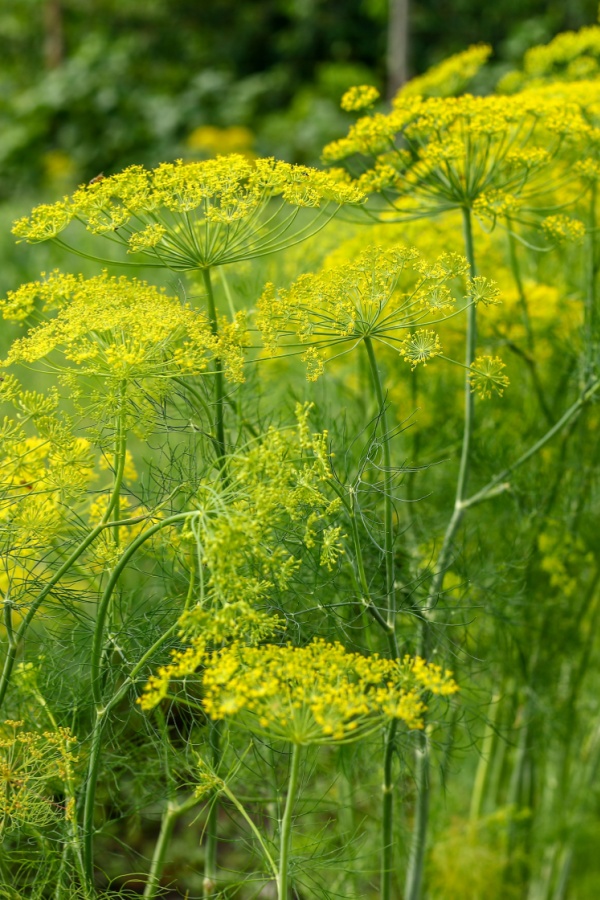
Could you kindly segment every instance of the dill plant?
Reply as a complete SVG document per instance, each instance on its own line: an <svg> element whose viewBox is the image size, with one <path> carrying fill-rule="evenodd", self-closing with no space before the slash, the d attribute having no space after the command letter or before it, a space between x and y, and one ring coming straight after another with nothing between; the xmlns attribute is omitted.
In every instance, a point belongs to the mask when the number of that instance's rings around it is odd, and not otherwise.
<svg viewBox="0 0 600 900"><path fill-rule="evenodd" d="M581 84L539 87L535 79L509 94L476 97L462 92L469 78L487 60L487 48L474 47L398 91L389 113L376 112L365 115L349 128L348 136L326 146L323 156L326 163L345 163L349 178L373 197L364 214L385 223L460 214L464 247L472 284L479 281L474 221L478 221L485 233L500 225L507 233L511 273L518 288L525 322L528 314L517 252L517 243L542 252L567 241L583 243L586 233L590 235L586 312L586 362L577 399L561 416L549 417L552 427L526 451L469 497L469 481L476 424L472 377L465 375L463 433L454 503L433 568L429 590L421 611L421 652L427 657L431 652L431 629L447 571L453 563L456 539L466 511L510 487L507 478L565 428L593 398L599 386L593 358L597 357L596 327L589 324L595 317L595 181L589 177L595 166L597 134L592 107L597 88ZM416 900L421 896L428 821L429 750L425 734L416 759L418 794L413 841L405 889L406 898ZM475 303L468 314L464 345L465 370L478 363L481 398L489 397L492 387L503 389L503 360L496 356L477 357L478 326ZM576 40L565 38L546 49L533 50L527 60L560 58L566 47L576 56ZM373 104L373 96L365 88L352 90L342 101L342 107L356 111ZM441 77L445 70L450 77L453 64L466 75L463 82ZM578 217L588 198L592 209ZM589 35L581 33L582 46L589 44ZM532 358L531 371L536 379L536 363Z"/></svg>
<svg viewBox="0 0 600 900"><path fill-rule="evenodd" d="M168 888L208 897L254 897L274 886L278 896L398 896L404 867L406 900L422 896L428 845L431 896L468 896L469 859L511 889L518 884L556 897L572 846L553 851L551 876L518 853L519 839L535 840L524 798L527 767L564 775L565 793L580 804L599 753L592 733L578 777L570 745L547 754L530 746L535 723L543 721L533 697L559 703L562 688L547 687L556 641L544 592L564 599L558 625L582 634L595 620L598 563L583 536L566 540L554 514L580 528L563 465L573 441L589 437L598 387L595 236L596 132L593 83L520 84L517 93L478 97L461 94L490 51L477 46L408 84L388 112L365 116L324 153L328 162L349 164L330 173L233 155L195 164L165 164L150 172L137 166L89 185L15 223L17 238L77 249L76 223L117 246L120 264L180 272L202 295L185 302L136 278L49 274L10 293L1 303L4 316L29 328L9 349L6 367L36 366L55 383L45 392L27 390L11 372L0 383L1 400L13 410L2 423L0 534L3 545L4 659L0 696L6 718L2 733L4 881L35 897L159 896ZM502 625L474 628L452 646L457 677L433 661L461 604L492 606L497 581L471 578L467 566L476 540L465 526L466 513L494 499L503 530L482 528L479 540L495 564L496 539L506 549L511 528L528 547L522 586L508 599L515 650L498 659ZM467 658L488 655L499 678L485 704L483 737L469 796L468 825L430 831L432 752L443 734L442 771L450 773L459 713L453 694L471 680ZM232 274L271 271L247 310L234 309L225 266ZM349 751L383 787L380 797L359 801L360 787L339 762ZM202 845L191 868L171 865L179 831L189 824ZM517 438L524 411L510 393L528 378L535 409L523 440ZM565 675L575 705L591 663L583 651ZM406 807L413 835L404 861L398 837L398 798L412 792ZM374 88L358 86L341 103L351 113L377 103ZM338 785L349 792L331 829L320 811ZM459 472L439 475L423 464L451 446ZM310 241L343 206L355 224L335 220L332 244ZM405 422L422 398L428 406L410 444ZM519 479L535 465L541 513ZM515 525L505 504L514 498L529 510L524 524ZM554 334L558 314L576 350L568 355ZM299 400L291 417L281 399L288 382ZM430 496L417 503L420 469L427 469ZM299 275L303 254L312 252L319 268ZM59 647L69 675L61 679L51 648ZM583 480L576 501L582 511L593 493ZM582 582L586 587L577 615L568 609ZM414 750L414 786L401 763ZM273 251L287 251L287 270L270 259ZM140 820L153 839L140 851ZM527 589L537 602L519 605L519 590ZM554 284L577 301L567 309ZM574 710L569 721L583 734L582 717ZM322 793L312 809L308 785ZM535 633L532 662L523 648ZM535 412L548 422L540 435ZM520 709L527 725L513 725Z"/></svg>

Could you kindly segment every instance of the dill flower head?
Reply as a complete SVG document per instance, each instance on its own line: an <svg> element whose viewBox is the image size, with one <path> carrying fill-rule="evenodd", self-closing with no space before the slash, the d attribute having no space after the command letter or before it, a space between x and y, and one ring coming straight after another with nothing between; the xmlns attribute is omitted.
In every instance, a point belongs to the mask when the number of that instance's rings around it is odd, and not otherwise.
<svg viewBox="0 0 600 900"><path fill-rule="evenodd" d="M347 136L325 147L324 160L330 163L346 162L349 170L356 173L356 183L366 194L379 194L382 200L406 218L434 214L453 209L475 208L481 197L497 192L518 201L519 211L540 209L551 204L548 197L571 177L565 161L571 148L576 146L580 155L583 142L591 140L592 130L578 103L533 91L511 96L492 96L424 97L411 92L410 84L395 97L391 113L364 116L351 127Z"/></svg>
<svg viewBox="0 0 600 900"><path fill-rule="evenodd" d="M567 242L580 243L583 241L586 231L584 223L577 219L564 215L552 215L544 218L541 223L543 231L550 240L554 243L562 244Z"/></svg>
<svg viewBox="0 0 600 900"><path fill-rule="evenodd" d="M59 727L56 731L34 732L24 730L22 721L6 720L0 726L0 779L2 786L0 793L0 815L3 833L28 826L36 829L50 827L66 820L75 821L74 805L57 803L55 797L57 785L64 786L71 770L77 763L77 742L68 728Z"/></svg>
<svg viewBox="0 0 600 900"><path fill-rule="evenodd" d="M324 269L320 273L303 275L288 289L277 290L269 283L258 302L256 322L268 351L275 354L279 346L293 341L309 347L301 357L307 364L309 380L316 380L322 372L324 363L323 350L344 352L344 348L351 349L368 337L395 347L404 359L412 364L423 363L441 353L440 340L433 331L417 327L434 317L437 322L454 311L454 298L450 285L468 271L468 262L458 254L444 253L431 263L423 259L416 249L399 245L389 248L369 247L351 261Z"/></svg>
<svg viewBox="0 0 600 900"><path fill-rule="evenodd" d="M423 728L422 717L426 707L422 698L425 691L447 696L455 692L457 688L449 673L418 659L406 659L402 662L382 659L376 655L368 657L346 651L340 644L316 640L305 647L267 645L260 647L248 647L237 642L215 653L208 663L203 675L204 707L212 719L228 719L257 734L301 745L350 742L371 733L387 720L400 719L410 729Z"/></svg>
<svg viewBox="0 0 600 900"><path fill-rule="evenodd" d="M514 70L506 74L498 83L498 91L512 93L526 86L538 86L544 83L561 81L570 82L597 78L600 71L600 27L595 25L583 28L576 32L570 31L560 33L547 44L535 46L525 52L522 71Z"/></svg>
<svg viewBox="0 0 600 900"><path fill-rule="evenodd" d="M156 265L178 270L202 269L262 256L298 242L316 231L345 203L361 203L364 198L357 185L346 183L328 173L271 159L250 160L241 154L231 154L204 161L165 163L150 171L138 165L78 189L72 196L56 204L37 207L31 215L16 222L12 231L18 238L32 243L58 237L72 220L79 220L90 231L120 242L132 254L142 254ZM311 210L310 216L299 216L301 209Z"/></svg>
<svg viewBox="0 0 600 900"><path fill-rule="evenodd" d="M340 102L341 108L346 111L356 111L370 107L379 99L380 95L379 91L373 86L365 85L351 87L343 96Z"/></svg>
<svg viewBox="0 0 600 900"><path fill-rule="evenodd" d="M184 374L201 374L207 371L210 360L219 357L228 380L243 381L245 318L240 313L233 323L224 320L219 334L214 334L206 316L142 281L104 274L88 279L53 272L47 278L22 286L0 303L5 319L20 320L31 315L40 303L43 312L56 311L54 316L33 327L26 336L13 342L4 364L29 363L45 359L62 374L63 378L77 393L82 376L102 378L102 395L110 406L118 393L135 394L143 408L148 406L147 391L159 397L164 395L170 378Z"/></svg>
<svg viewBox="0 0 600 900"><path fill-rule="evenodd" d="M481 399L490 399L493 392L502 397L505 387L509 386L509 378L502 373L506 367L501 358L489 356L478 356L471 365L471 373L469 377L471 385L471 392L476 392Z"/></svg>
<svg viewBox="0 0 600 900"><path fill-rule="evenodd" d="M471 46L466 50L451 56L427 70L424 74L411 79L400 90L397 96L444 97L455 96L463 92L470 81L485 64L492 52L491 46L484 44Z"/></svg>
<svg viewBox="0 0 600 900"><path fill-rule="evenodd" d="M13 376L8 376L0 384L0 400L10 401L17 411L16 420L6 416L0 423L0 541L4 562L0 583L4 591L10 587L11 602L19 608L27 602L31 590L36 590L52 568L56 548L61 554L73 535L74 508L85 492L93 475L93 456L89 442L78 435L68 417L57 414L59 398L56 390L46 394L22 390Z"/></svg>

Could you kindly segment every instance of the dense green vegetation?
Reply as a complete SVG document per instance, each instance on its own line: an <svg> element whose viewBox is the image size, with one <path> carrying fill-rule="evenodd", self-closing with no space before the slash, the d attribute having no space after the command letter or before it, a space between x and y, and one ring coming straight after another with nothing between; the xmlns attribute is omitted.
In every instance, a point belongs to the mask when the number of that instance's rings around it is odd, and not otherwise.
<svg viewBox="0 0 600 900"><path fill-rule="evenodd" d="M443 36L432 3L410 6L412 78L386 102L386 7L359 2L342 21L326 3L107 3L63 2L7 6L1 14L10 38L2 75L3 161L0 429L0 640L0 896L12 900L93 900L112 897L439 900L594 900L599 890L600 657L598 181L600 177L600 33L593 4L505 4L478 10L467 0L453 5Z"/></svg>

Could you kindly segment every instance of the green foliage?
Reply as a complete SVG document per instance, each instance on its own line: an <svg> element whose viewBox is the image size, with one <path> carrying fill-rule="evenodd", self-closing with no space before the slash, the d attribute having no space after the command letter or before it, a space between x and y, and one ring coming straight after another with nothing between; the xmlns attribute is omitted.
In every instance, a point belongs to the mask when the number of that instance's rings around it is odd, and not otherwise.
<svg viewBox="0 0 600 900"><path fill-rule="evenodd" d="M589 898L595 897L597 814L600 558L597 539L599 348L597 201L600 84L586 62L591 36L587 31L527 56L545 64L520 90L475 97L463 92L474 78L487 79L486 49L466 50L409 85L385 109L364 72L342 102L358 121L325 149L331 171L251 157L245 131L195 129L196 148L209 157L226 137L228 153L209 160L127 166L19 217L13 229L20 241L0 308L9 327L0 378L0 598L3 606L0 741L0 896L94 900L105 897L304 898ZM320 3L264 6L257 28L272 14L286 16L301 47L324 8ZM142 13L131 3L113 14L165 23L159 0ZM330 101L352 69L322 74ZM70 247L84 260L80 276L63 271ZM26 252L50 274L30 273ZM554 64L568 46L568 71Z"/></svg>

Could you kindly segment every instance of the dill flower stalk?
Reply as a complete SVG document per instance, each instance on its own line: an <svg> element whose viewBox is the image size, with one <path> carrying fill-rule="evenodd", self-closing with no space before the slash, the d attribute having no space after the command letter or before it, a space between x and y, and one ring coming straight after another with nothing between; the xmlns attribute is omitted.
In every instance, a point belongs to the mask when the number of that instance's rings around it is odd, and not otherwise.
<svg viewBox="0 0 600 900"><path fill-rule="evenodd" d="M458 688L449 673L420 659L385 660L375 654L368 657L346 651L341 645L316 641L304 647L268 645L250 648L235 642L209 659L202 677L204 692L203 706L211 718L229 720L263 739L284 741L292 745L286 802L280 825L280 854L277 884L279 900L287 900L289 888L289 864L294 803L298 792L301 748L310 745L341 744L355 741L379 730L386 721L403 722L409 730L423 728L422 717L426 708L422 698L425 692L450 697Z"/></svg>

